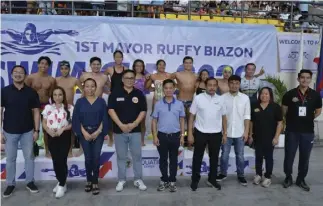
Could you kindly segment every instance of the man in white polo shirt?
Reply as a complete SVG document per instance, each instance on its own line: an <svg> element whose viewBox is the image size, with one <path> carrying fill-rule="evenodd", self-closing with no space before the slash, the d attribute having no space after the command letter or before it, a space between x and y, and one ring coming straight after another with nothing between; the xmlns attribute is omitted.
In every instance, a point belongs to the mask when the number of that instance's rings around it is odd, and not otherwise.
<svg viewBox="0 0 323 206"><path fill-rule="evenodd" d="M239 91L241 82L241 78L236 75L232 75L228 80L229 88L229 92L222 95L224 99L226 105L227 117L227 125L228 137L226 143L222 146L221 165L220 163L221 170L221 174L217 177L217 181L221 181L226 179L227 175L229 156L232 144L233 142L236 156L236 166L237 170L238 180L243 186L247 186L247 182L244 176L244 149L245 143L248 139L249 125L251 116L250 101L248 96L240 92Z"/></svg>
<svg viewBox="0 0 323 206"><path fill-rule="evenodd" d="M217 173L218 159L221 144L226 142L227 133L226 107L223 98L215 93L219 84L215 78L209 78L206 82L206 92L195 97L191 106L188 129L188 140L189 144L194 144L194 150L192 168L192 179L191 186L192 191L196 191L200 177L200 171L206 145L208 145L210 164L210 169L207 184L220 190L222 186L216 182ZM194 133L193 137L193 124L195 118Z"/></svg>

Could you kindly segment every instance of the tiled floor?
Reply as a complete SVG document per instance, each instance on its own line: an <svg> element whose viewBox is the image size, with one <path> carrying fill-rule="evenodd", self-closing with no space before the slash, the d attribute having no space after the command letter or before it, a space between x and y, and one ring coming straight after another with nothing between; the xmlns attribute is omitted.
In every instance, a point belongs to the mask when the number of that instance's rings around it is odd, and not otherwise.
<svg viewBox="0 0 323 206"><path fill-rule="evenodd" d="M59 200L55 199L51 193L52 189L55 185L55 182L49 181L37 183L41 191L37 194L30 194L24 187L24 183L19 183L15 192L11 197L5 199L1 198L3 206L45 206L49 205L80 206L100 206L140 206L210 206L226 206L224 205L233 206L254 206L252 205L271 206L275 205L284 206L295 206L299 205L306 206L310 206L314 205L323 206L323 148L314 148L311 159L310 165L310 169L307 181L311 186L311 192L305 192L295 186L291 188L287 189L282 188L281 183L284 178L283 170L282 166L284 154L283 150L279 149L275 151L275 164L273 182L270 188L266 189L259 186L252 185L252 176L247 176L249 184L246 188L238 184L235 176L231 176L222 184L223 188L221 191L206 187L205 178L201 180L198 191L192 193L189 188L190 179L186 177L178 177L178 193L160 192L155 191L158 183L158 178L150 178L145 180L148 190L144 192L140 192L134 188L130 180L127 186L123 192L119 193L115 192L115 180L103 181L100 182L101 194L95 197L82 191L84 182L68 182L68 192L65 197ZM2 183L2 191L4 188L4 183ZM295 162L299 162L296 157ZM294 171L298 171L296 166Z"/></svg>

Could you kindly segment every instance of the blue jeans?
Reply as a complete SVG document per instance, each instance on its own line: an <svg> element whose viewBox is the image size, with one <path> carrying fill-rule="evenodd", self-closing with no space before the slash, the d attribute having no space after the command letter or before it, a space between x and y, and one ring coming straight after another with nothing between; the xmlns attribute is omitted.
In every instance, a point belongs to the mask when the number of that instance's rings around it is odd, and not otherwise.
<svg viewBox="0 0 323 206"><path fill-rule="evenodd" d="M226 144L222 145L221 164L220 166L222 175L227 175L228 166L229 156L232 144L233 142L234 144L234 148L236 157L236 161L237 173L238 177L243 177L244 175L244 142L243 137L237 138L232 138L228 137L227 140Z"/></svg>
<svg viewBox="0 0 323 206"><path fill-rule="evenodd" d="M34 181L34 156L33 147L34 143L33 138L33 131L21 134L12 134L6 133L4 130L4 135L6 139L5 149L6 155L6 180L7 186L14 186L16 185L15 181L16 171L16 160L17 156L18 144L20 141L20 145L22 149L24 158L25 160L25 164L26 182L27 184Z"/></svg>
<svg viewBox="0 0 323 206"><path fill-rule="evenodd" d="M134 180L142 179L142 158L141 133L124 133L120 134L114 134L116 153L117 153L118 175L118 180L121 181L126 181L126 168L128 157L128 146L130 151L132 158L134 174Z"/></svg>
<svg viewBox="0 0 323 206"><path fill-rule="evenodd" d="M100 159L102 147L104 140L104 136L100 134L94 141L87 141L83 136L79 137L80 142L84 152L85 160L85 166L86 170L87 182L91 182L93 184L98 184L99 171L100 165Z"/></svg>
<svg viewBox="0 0 323 206"><path fill-rule="evenodd" d="M290 132L286 132L285 141L285 150L284 167L284 171L287 177L292 175L293 164L297 149L299 146L299 154L298 175L297 180L300 181L304 180L307 175L309 166L309 162L310 156L314 141L314 133L302 133Z"/></svg>

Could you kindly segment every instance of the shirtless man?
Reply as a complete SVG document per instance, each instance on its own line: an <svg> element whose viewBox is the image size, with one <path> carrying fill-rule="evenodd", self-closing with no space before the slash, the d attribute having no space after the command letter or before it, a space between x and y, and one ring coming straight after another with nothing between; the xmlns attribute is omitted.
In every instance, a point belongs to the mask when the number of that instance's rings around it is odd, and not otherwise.
<svg viewBox="0 0 323 206"><path fill-rule="evenodd" d="M110 67L106 70L105 70L104 74L110 77L111 82L110 87L110 92L112 92L117 89L120 88L122 88L122 77L123 71L127 70L129 68L124 67L122 63L123 61L123 53L120 51L118 50L113 53L113 57L115 62L115 65L112 67ZM114 141L113 138L113 123L109 115L109 117L111 124L109 126L109 133L108 131L109 139L108 146L112 146Z"/></svg>
<svg viewBox="0 0 323 206"><path fill-rule="evenodd" d="M53 90L55 88L56 84L56 83L55 79L48 74L48 69L52 63L50 58L46 56L41 56L38 60L38 72L33 74L30 74L25 80L25 84L28 86L33 88L38 93L40 100L41 105L41 109L40 113L45 107L45 105L49 104L49 100ZM50 154L48 148L48 138L47 134L43 128L44 139L45 149L45 153L46 157L50 157Z"/></svg>
<svg viewBox="0 0 323 206"><path fill-rule="evenodd" d="M80 82L83 83L86 79L91 78L95 80L97 85L95 96L102 97L104 91L106 91L106 88L109 84L110 86L108 77L102 73L101 72L101 59L97 57L92 57L90 60L90 66L92 71L90 72L83 72L83 73L80 78Z"/></svg>
<svg viewBox="0 0 323 206"><path fill-rule="evenodd" d="M60 66L61 76L56 78L56 80L57 86L58 86L62 87L65 91L67 100L67 103L71 105L74 105L74 97L77 87L80 89L82 89L82 87L81 83L78 79L71 76L70 75L70 63L67 61L62 61L60 64ZM69 157L71 157L73 156L72 151L73 146L75 143L75 137L73 132L72 134L70 151L69 152Z"/></svg>
<svg viewBox="0 0 323 206"><path fill-rule="evenodd" d="M171 77L177 81L177 85L179 92L177 99L183 102L186 114L187 120L189 119L188 117L189 113L189 109L192 103L195 91L195 86L197 79L197 75L192 71L193 65L193 58L189 56L185 56L183 60L184 71L173 73Z"/></svg>
<svg viewBox="0 0 323 206"><path fill-rule="evenodd" d="M228 81L229 77L233 74L233 70L232 67L228 66L227 65L224 69L223 67L223 79L217 79L218 81L218 87L217 94L221 95L225 93L229 92L229 88Z"/></svg>

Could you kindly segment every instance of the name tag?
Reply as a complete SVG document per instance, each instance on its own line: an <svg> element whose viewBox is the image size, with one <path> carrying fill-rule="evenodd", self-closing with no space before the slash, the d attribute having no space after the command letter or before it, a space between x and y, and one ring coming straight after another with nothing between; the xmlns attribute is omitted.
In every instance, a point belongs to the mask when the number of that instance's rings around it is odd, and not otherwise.
<svg viewBox="0 0 323 206"><path fill-rule="evenodd" d="M299 116L302 117L306 116L306 107L302 106L300 106L299 109Z"/></svg>
<svg viewBox="0 0 323 206"><path fill-rule="evenodd" d="M120 97L115 100L117 101L124 101L126 100L122 97Z"/></svg>

